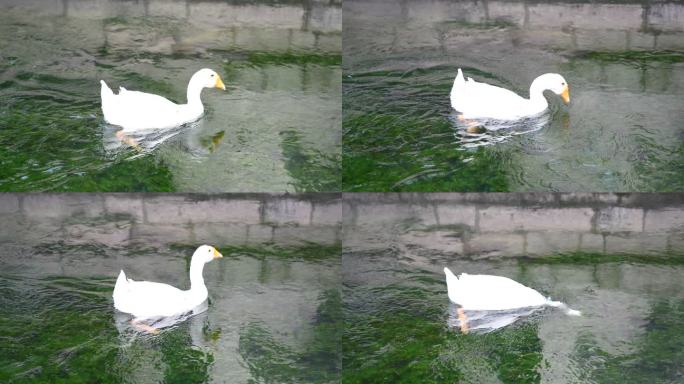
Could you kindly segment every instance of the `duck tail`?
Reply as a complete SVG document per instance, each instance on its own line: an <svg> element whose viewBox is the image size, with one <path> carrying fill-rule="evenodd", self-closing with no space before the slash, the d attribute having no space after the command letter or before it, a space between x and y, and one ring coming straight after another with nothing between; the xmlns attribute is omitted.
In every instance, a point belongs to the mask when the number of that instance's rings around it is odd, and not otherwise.
<svg viewBox="0 0 684 384"><path fill-rule="evenodd" d="M114 95L113 92L108 86L105 82L104 80L100 80L101 86L101 95L102 99L106 99L104 98L112 96Z"/></svg>
<svg viewBox="0 0 684 384"><path fill-rule="evenodd" d="M114 98L115 96L113 92L104 81L105 80L100 80L101 86L101 106L102 110L105 120L109 122L111 120L108 118L111 114L114 103L115 105Z"/></svg>
<svg viewBox="0 0 684 384"><path fill-rule="evenodd" d="M457 108L455 106L455 100L463 87L464 87L466 82L463 74L461 68L458 68L457 76L455 77L452 88L450 93L450 97L451 103L453 108Z"/></svg>
<svg viewBox="0 0 684 384"><path fill-rule="evenodd" d="M554 307L559 308L567 315L572 316L581 316L581 312L570 308L564 303L559 301L553 301L549 299L547 299L547 305L550 306Z"/></svg>
<svg viewBox="0 0 684 384"><path fill-rule="evenodd" d="M112 296L114 300L116 306L117 297L119 297L125 288L126 284L127 286L128 281L125 274L123 270L121 270L116 282Z"/></svg>
<svg viewBox="0 0 684 384"><path fill-rule="evenodd" d="M459 69L458 67L457 74L455 81L462 82L460 83L465 82L464 76L460 67Z"/></svg>
<svg viewBox="0 0 684 384"><path fill-rule="evenodd" d="M458 277L453 274L447 267L445 267L444 272L446 276L446 281L448 293L448 298L449 296L450 300L455 302L454 298L456 298L457 288L457 286L459 282Z"/></svg>

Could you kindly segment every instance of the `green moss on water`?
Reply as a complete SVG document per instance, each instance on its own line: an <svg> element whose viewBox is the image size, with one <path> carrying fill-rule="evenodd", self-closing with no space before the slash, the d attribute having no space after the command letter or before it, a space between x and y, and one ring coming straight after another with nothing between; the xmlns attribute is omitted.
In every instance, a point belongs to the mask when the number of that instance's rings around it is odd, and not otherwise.
<svg viewBox="0 0 684 384"><path fill-rule="evenodd" d="M306 351L302 357L302 361L313 362L317 367L322 367L326 377L332 380L341 374L342 364L342 357L341 340L343 323L342 312L342 299L341 292L337 288L325 290L319 299L320 304L317 310L313 325L314 342L309 344Z"/></svg>
<svg viewBox="0 0 684 384"><path fill-rule="evenodd" d="M573 354L573 360L577 362L579 378L586 382L609 383L675 383L681 375L681 368L684 364L684 328L684 324L681 320L684 316L684 300L674 298L658 300L653 306L648 316L646 324L639 326L639 335L630 344L629 352L623 354L606 351L590 328L578 338Z"/></svg>
<svg viewBox="0 0 684 384"><path fill-rule="evenodd" d="M176 188L173 182L173 174L163 161L150 157L142 157L134 160L124 160L111 165L101 170L70 179L69 181L55 189L55 191L104 192L175 192Z"/></svg>
<svg viewBox="0 0 684 384"><path fill-rule="evenodd" d="M399 286L390 286L383 289L364 289L359 287L345 292L345 308L344 315L345 325L342 342L343 352L343 383L419 383L456 382L462 377L462 371L455 366L448 365L442 369L435 369L437 365L441 365L440 348L450 336L443 324L435 320L442 317L442 310L429 295L429 292L414 288Z"/></svg>
<svg viewBox="0 0 684 384"><path fill-rule="evenodd" d="M240 332L238 351L241 356L246 362L249 369L256 382L292 382L288 379L293 377L297 372L297 368L294 364L294 358L296 351L285 344L279 342L270 333L265 325L256 322L252 322L242 328Z"/></svg>
<svg viewBox="0 0 684 384"><path fill-rule="evenodd" d="M149 370L156 362L151 360L146 348L132 342L128 345L121 345L120 336L114 323L110 297L114 279L83 280L59 276L47 279L43 282L33 282L30 290L3 289L0 313L0 327L3 336L2 351L0 355L0 382L12 383L132 383L141 371ZM155 339L141 341L159 353L164 367L163 374L165 383L203 383L209 379L209 368L213 361L212 355L193 347L187 329L182 326L164 331Z"/></svg>
<svg viewBox="0 0 684 384"><path fill-rule="evenodd" d="M342 60L341 54L337 53L306 52L288 51L280 52L276 51L248 52L237 50L224 50L212 49L211 52L225 58L224 61L223 69L227 83L234 83L235 73L244 68L257 68L267 66L296 66L305 67L309 65L332 67L341 66Z"/></svg>
<svg viewBox="0 0 684 384"><path fill-rule="evenodd" d="M259 52L249 53L246 59L248 63L254 66L260 66L268 64L285 65L301 65L312 64L326 66L339 66L342 62L342 54L332 54L300 52L289 52Z"/></svg>
<svg viewBox="0 0 684 384"><path fill-rule="evenodd" d="M664 192L679 192L684 191L684 174L684 142L678 145L672 146L658 146L662 153L659 157L651 156L639 156L634 159L633 167L637 171L639 175L645 175L649 178L642 177L643 181L639 190L663 193ZM640 136L637 140L642 147L649 147L657 144L648 141L645 137Z"/></svg>
<svg viewBox="0 0 684 384"><path fill-rule="evenodd" d="M345 318L345 328L343 336L343 383L457 383L466 379L470 382L490 382L494 377L504 383L536 383L540 381L539 371L543 358L541 341L537 335L537 327L532 323L522 323L487 334L461 334L458 330L448 328L445 324L444 302L438 299L443 292L404 286L389 286L368 290L358 287L349 292L344 314Z"/></svg>
<svg viewBox="0 0 684 384"><path fill-rule="evenodd" d="M404 191L425 192L474 191L483 192L510 191L509 173L512 154L497 150L493 145L466 149L459 137L459 130L448 102L448 94L457 68L440 65L427 68L410 68L406 70L387 69L369 72L345 73L343 77L343 118L342 191L385 192ZM476 72L481 75L490 77L495 75Z"/></svg>
<svg viewBox="0 0 684 384"><path fill-rule="evenodd" d="M127 371L112 372L107 366L107 361L116 360L117 350L108 344L116 341L116 329L111 325L112 319L107 296L101 295L82 296L78 291L88 289L89 283L79 282L77 290L72 284L70 289L61 289L48 285L40 289L20 290L4 287L0 307L0 328L3 336L2 351L0 355L0 381L10 383L93 383L118 383L123 381ZM53 306L52 302L65 303L79 303L77 307L69 309L69 305Z"/></svg>
<svg viewBox="0 0 684 384"><path fill-rule="evenodd" d="M543 358L543 346L541 340L537 335L538 330L536 324L526 323L519 326L493 333L484 337L489 340L483 341L493 347L489 353L492 358L490 363L497 373L498 378L504 383L539 383L541 379L540 369Z"/></svg>
<svg viewBox="0 0 684 384"><path fill-rule="evenodd" d="M238 351L246 363L252 375L254 382L275 383L339 383L341 367L341 357L339 345L342 324L341 317L341 300L339 290L327 290L319 299L321 303L317 310L316 318L312 325L313 329L311 339L306 345L303 351L298 350L280 341L268 331L266 326L257 322L252 322L243 327L240 331L240 340Z"/></svg>
<svg viewBox="0 0 684 384"><path fill-rule="evenodd" d="M205 383L209 381L211 377L209 369L214 362L214 358L212 354L199 348L191 348L193 342L189 334L183 326L164 333L159 340L159 346L162 356L161 360L165 366L163 374L165 384Z"/></svg>
<svg viewBox="0 0 684 384"><path fill-rule="evenodd" d="M125 160L131 155L131 151L123 151L112 158L105 157L102 150L103 132L99 116L92 111L99 111L98 95L84 96L78 90L83 84L83 80L71 80L49 75L27 73L20 87L31 87L37 81L50 85L56 89L46 91L44 96L0 98L0 102L7 102L6 107L0 113L0 144L4 149L0 154L0 191L131 191L173 191L174 187L171 172L165 164L150 156L145 156L132 160Z"/></svg>
<svg viewBox="0 0 684 384"><path fill-rule="evenodd" d="M351 330L346 329L343 344L343 382L348 383L432 383L457 382L464 377L457 366L443 366L436 370L439 363L440 345L447 339L443 326L408 314L393 314L385 318L349 318L346 323ZM366 337L355 341L356 335L350 337L349 333L355 333L363 326Z"/></svg>
<svg viewBox="0 0 684 384"><path fill-rule="evenodd" d="M291 176L293 185L296 192L316 191L323 192L335 192L340 190L341 186L341 156L338 154L327 154L316 150L313 154L306 150L302 142L303 138L301 133L294 130L287 130L280 133L282 139L281 143L282 153L285 160L285 168Z"/></svg>
<svg viewBox="0 0 684 384"><path fill-rule="evenodd" d="M57 76L49 74L45 74L29 72L23 72L16 75L15 79L25 82L30 81L34 82L42 87L49 87L54 86L58 87L66 85L72 86L77 84L84 85L91 83L91 81L84 79L76 80Z"/></svg>
<svg viewBox="0 0 684 384"><path fill-rule="evenodd" d="M580 265L610 263L632 263L647 264L670 265L684 265L684 254L674 253L667 254L667 253L657 256L649 254L629 253L619 253L609 254L586 252L571 252L567 253L558 253L546 256L530 258L519 258L523 263L536 264L573 264Z"/></svg>
<svg viewBox="0 0 684 384"><path fill-rule="evenodd" d="M442 140L425 140L426 135L437 137L453 137L454 128L446 118L431 120L432 124L428 124L424 119L372 112L360 114L345 114L344 123L345 139L343 143L342 172L342 183L344 191L384 192L389 191L435 192L440 191L468 191L491 192L509 190L509 182L501 165L506 162L501 153L481 148L475 151L460 151L455 143ZM427 124L430 132L424 131Z"/></svg>
<svg viewBox="0 0 684 384"><path fill-rule="evenodd" d="M209 311L162 330L153 335L136 331L129 323L130 317L118 313L112 308L111 295L115 277L76 278L58 275L35 277L0 275L0 328L3 340L0 350L0 383L127 383L150 382L179 383L204 383L224 379L216 376L216 352L238 361L249 370L248 382L279 383L338 383L341 367L339 340L341 332L341 296L335 285L323 290L316 299L318 306L313 316L301 327L291 330L285 326L275 334L270 326L258 320L258 315L241 318L230 314L230 322L240 326L238 356L220 347L229 329L223 328L220 314L216 320L211 314L225 310L210 304ZM106 259L110 254L127 255L124 251L107 248L101 249L90 244L76 245L53 244L34 248L34 252L42 255L63 254L97 255ZM168 250L157 250L173 256L184 253L184 248L176 248L169 254ZM252 256L264 261L264 252L251 251ZM289 341L292 337L288 332L295 332L297 341L293 347ZM319 247L321 253L336 247ZM304 247L308 252L315 252L313 247ZM278 258L269 254L268 258Z"/></svg>
<svg viewBox="0 0 684 384"><path fill-rule="evenodd" d="M161 148L174 148L172 139L150 153L142 153L140 149L122 143L114 137L114 130L106 126L102 120L97 79L82 79L73 74L67 76L51 73L32 72L25 70L0 85L8 90L0 95L0 144L4 149L0 154L0 191L151 192L174 192L180 182L174 180L174 170L179 167L178 161L186 162L192 159L168 156L169 152L159 155ZM280 137L274 136L275 141L282 145L282 164L292 177L292 186L283 186L296 191L340 191L340 148L330 153L316 148L319 142L297 133L295 129L286 129ZM105 70L101 76L116 92L120 86L128 88L162 95L172 100L184 102L186 98L166 80L132 71L117 63L116 57L107 57L98 61ZM209 137L200 137L199 141L212 151L219 146L225 132L221 131ZM155 59L167 59L158 53ZM186 149L171 150L175 154ZM143 148L147 138L140 140Z"/></svg>
<svg viewBox="0 0 684 384"><path fill-rule="evenodd" d="M577 58L603 62L615 62L638 63L667 63L671 64L684 62L684 52L672 51L667 50L653 51L634 50L630 51L593 51L578 53Z"/></svg>

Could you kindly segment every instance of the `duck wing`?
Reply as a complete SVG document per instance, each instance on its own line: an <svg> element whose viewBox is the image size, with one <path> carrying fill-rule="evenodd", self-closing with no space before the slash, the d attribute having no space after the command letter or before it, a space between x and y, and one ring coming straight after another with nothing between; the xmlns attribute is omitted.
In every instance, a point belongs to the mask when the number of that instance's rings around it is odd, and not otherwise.
<svg viewBox="0 0 684 384"><path fill-rule="evenodd" d="M470 310L502 310L546 305L547 301L545 297L538 292L515 281L506 277L489 275L471 275L463 273L457 277L449 272L446 277L450 300Z"/></svg>
<svg viewBox="0 0 684 384"><path fill-rule="evenodd" d="M136 91L131 91L121 87L119 93L116 97L117 102L128 107L134 108L135 107L141 107L152 108L156 111L165 112L175 111L179 105L161 96L154 94Z"/></svg>
<svg viewBox="0 0 684 384"><path fill-rule="evenodd" d="M469 77L466 86L466 92L470 94L473 97L482 99L489 98L492 103L502 102L515 103L526 100L514 92L504 88L476 81Z"/></svg>
<svg viewBox="0 0 684 384"><path fill-rule="evenodd" d="M507 89L476 81L471 78L463 79L460 70L454 82L450 97L452 107L463 114L465 118L484 118L507 119L520 113L527 100L515 93Z"/></svg>
<svg viewBox="0 0 684 384"><path fill-rule="evenodd" d="M184 306L186 296L186 292L172 286L160 283L144 281L134 281L126 278L122 270L113 291L114 307L120 311L132 314L138 318L142 318L158 316L170 316L178 313Z"/></svg>
<svg viewBox="0 0 684 384"><path fill-rule="evenodd" d="M114 94L110 88L102 81L101 97L102 101L102 108L105 120L111 124L121 126L125 129L137 129L170 127L178 125L178 117L180 110L180 106L161 96L143 92L126 90L122 86L118 94Z"/></svg>

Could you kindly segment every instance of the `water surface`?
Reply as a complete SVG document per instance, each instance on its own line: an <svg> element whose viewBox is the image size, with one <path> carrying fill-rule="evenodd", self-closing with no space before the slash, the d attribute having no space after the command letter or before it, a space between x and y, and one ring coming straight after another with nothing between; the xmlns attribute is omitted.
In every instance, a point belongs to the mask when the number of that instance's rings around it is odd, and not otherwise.
<svg viewBox="0 0 684 384"><path fill-rule="evenodd" d="M346 191L678 191L684 190L684 102L684 6L674 2L585 2L429 1L350 1L344 3L343 125L344 129L343 184ZM548 94L550 110L539 118L512 124L484 124L489 130L469 134L455 117L449 102L449 93L458 68L474 79L510 89L527 98L532 79L546 72L561 73L570 85L571 103L565 107L554 94Z"/></svg>
<svg viewBox="0 0 684 384"><path fill-rule="evenodd" d="M0 190L19 191L53 190L62 191L92 191L283 192L339 190L341 137L340 126L341 6L296 2L278 5L267 2L169 2L106 1L95 3L74 0L57 2L33 1L0 1L0 146ZM228 90L205 89L202 94L206 115L199 121L179 129L120 140L114 128L104 123L100 110L100 78L116 91L119 87L159 94L175 102L185 103L187 83L194 72L206 66L221 74Z"/></svg>
<svg viewBox="0 0 684 384"><path fill-rule="evenodd" d="M0 381L7 383L82 382L115 383L333 383L339 381L340 367L339 337L341 330L341 299L339 291L339 246L312 246L297 247L259 246L243 247L217 245L225 257L205 265L204 276L209 293L208 310L183 322L164 328L156 335L138 331L129 325L130 318L114 310L111 295L119 269L123 268L131 279L164 282L185 289L189 286L188 269L194 246L175 246L159 248L132 246L125 249L91 245L67 245L56 243L34 246L6 243L0 246L0 325Z"/></svg>
<svg viewBox="0 0 684 384"><path fill-rule="evenodd" d="M449 255L436 252L404 252L388 243L384 249L357 249L343 253L344 298L343 377L344 383L446 383L673 383L681 381L684 356L682 349L684 302L681 261L663 259L645 263L621 256L594 258L583 257L530 260L459 260ZM455 273L494 274L511 278L582 311L582 317L567 316L557 309L545 308L519 318L516 322L487 333L475 332L464 334L454 323L454 306L449 303L444 275L441 270L446 265Z"/></svg>

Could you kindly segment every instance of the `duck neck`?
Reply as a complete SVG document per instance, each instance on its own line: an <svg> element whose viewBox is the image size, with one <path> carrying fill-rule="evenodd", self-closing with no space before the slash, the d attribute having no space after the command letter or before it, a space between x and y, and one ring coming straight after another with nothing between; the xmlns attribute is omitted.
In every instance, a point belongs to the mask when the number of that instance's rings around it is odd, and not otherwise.
<svg viewBox="0 0 684 384"><path fill-rule="evenodd" d="M198 82L194 77L188 85L187 92L187 104L190 109L194 111L199 111L199 113L203 113L203 105L201 99L201 93L204 86Z"/></svg>
<svg viewBox="0 0 684 384"><path fill-rule="evenodd" d="M206 290L206 288L203 277L203 271L204 263L200 260L195 258L191 261L190 270L190 278L191 286L190 291L199 291Z"/></svg>
<svg viewBox="0 0 684 384"><path fill-rule="evenodd" d="M545 88L539 78L536 78L532 83L530 87L530 101L535 108L541 110L548 108L548 102L544 96L543 92Z"/></svg>

